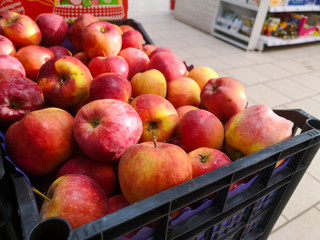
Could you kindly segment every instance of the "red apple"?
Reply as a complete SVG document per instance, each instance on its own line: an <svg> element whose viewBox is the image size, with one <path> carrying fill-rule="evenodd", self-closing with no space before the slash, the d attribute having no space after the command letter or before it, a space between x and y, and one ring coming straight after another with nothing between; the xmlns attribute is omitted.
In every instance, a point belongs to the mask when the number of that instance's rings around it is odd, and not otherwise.
<svg viewBox="0 0 320 240"><path fill-rule="evenodd" d="M88 68L78 59L74 57L70 56L65 56L60 58L53 58L48 61L40 68L37 80L37 82L44 94L46 103L52 106L63 108L69 107L77 104L88 98L89 94L90 85L92 80L91 74Z"/></svg>
<svg viewBox="0 0 320 240"><path fill-rule="evenodd" d="M29 45L39 45L42 39L42 35L40 30L38 26L35 21L26 15L22 14L10 14L9 18L8 18L3 27L3 35L10 39L14 45L16 49Z"/></svg>
<svg viewBox="0 0 320 240"><path fill-rule="evenodd" d="M199 109L190 111L184 114L179 123L178 131L180 135L181 143L182 148L186 151L189 152L198 148L203 147L207 147L217 149L221 149L224 139L224 128L220 120L213 114L206 110Z"/></svg>
<svg viewBox="0 0 320 240"><path fill-rule="evenodd" d="M121 209L125 207L130 205L130 204L126 199L123 194L120 194L113 196L108 199L109 201L109 213L111 213ZM141 227L131 232L125 234L121 237L127 238L131 238L135 236L143 227ZM149 227L154 228L155 226L155 222L151 222L153 223L148 224Z"/></svg>
<svg viewBox="0 0 320 240"><path fill-rule="evenodd" d="M54 52L49 49L45 47L36 45L29 45L19 49L16 54L15 57L20 60L26 72L26 76L31 79L35 81L36 81L38 74L39 71L43 64L49 60L50 59L54 57Z"/></svg>
<svg viewBox="0 0 320 240"><path fill-rule="evenodd" d="M0 81L5 78L10 77L26 77L26 73L24 68L21 62L15 57L8 55L4 54L0 54Z"/></svg>
<svg viewBox="0 0 320 240"><path fill-rule="evenodd" d="M57 177L69 174L82 174L87 176L93 179L104 191L107 196L111 196L115 189L117 183L117 179L115 171L111 165L107 164L103 164L95 161L91 159L84 155L77 154L73 156L65 162L63 163L58 172Z"/></svg>
<svg viewBox="0 0 320 240"><path fill-rule="evenodd" d="M6 128L13 123L21 119L28 113L32 111L40 109L44 107L44 97L42 92L39 86L34 82L22 77L8 77L0 80L0 90L1 88L0 97L0 126Z"/></svg>
<svg viewBox="0 0 320 240"><path fill-rule="evenodd" d="M121 25L118 27L122 30L122 34L126 32L127 31L133 30L135 29L131 26L126 24L122 25Z"/></svg>
<svg viewBox="0 0 320 240"><path fill-rule="evenodd" d="M90 102L82 107L75 116L75 121L73 130L76 141L83 152L92 159L104 163L117 163L124 151L130 146L138 142L142 133L142 123L138 114L131 105L120 100L110 99L103 99Z"/></svg>
<svg viewBox="0 0 320 240"><path fill-rule="evenodd" d="M215 115L223 122L227 122L232 116L245 109L247 104L247 97L246 92L244 86L240 82L235 79L228 77L212 78L204 85L201 91L201 102L204 107Z"/></svg>
<svg viewBox="0 0 320 240"><path fill-rule="evenodd" d="M128 201L131 204L147 198L153 195L180 184L189 180L192 178L192 165L189 157L183 149L175 145L161 142L155 143L151 141L133 145L128 148L122 156L119 162L118 174L120 186L123 194Z"/></svg>
<svg viewBox="0 0 320 240"><path fill-rule="evenodd" d="M132 100L131 104L138 113L141 118L143 125L143 132L141 138L141 142L150 141L155 137L159 141L165 141L169 139L173 136L178 125L179 118L176 110L172 104L164 98L158 95L152 94L143 94L138 96Z"/></svg>
<svg viewBox="0 0 320 240"><path fill-rule="evenodd" d="M78 174L71 174L57 178L50 186L46 195L51 201L44 200L40 212L40 219L44 219L57 216L66 219L70 224L72 228L76 228L102 217L108 214L108 200L104 193L98 184L90 178L84 175Z"/></svg>
<svg viewBox="0 0 320 240"><path fill-rule="evenodd" d="M103 56L110 57L118 55L121 49L122 42L122 38L120 33L116 27L112 24L108 22L102 21L97 21L99 22L94 22L85 27L81 35L82 48L88 57L92 59L97 56Z"/></svg>
<svg viewBox="0 0 320 240"><path fill-rule="evenodd" d="M157 46L153 44L145 44L140 48L139 49L145 52L149 57L150 59L150 55L157 47Z"/></svg>
<svg viewBox="0 0 320 240"><path fill-rule="evenodd" d="M178 107L176 110L178 114L179 118L180 120L184 114L192 110L195 110L200 108L190 105L183 105L185 106Z"/></svg>
<svg viewBox="0 0 320 240"><path fill-rule="evenodd" d="M138 48L142 48L143 42L144 41L143 36L139 31L135 30L131 30L124 32L122 35L122 49L124 49L128 47Z"/></svg>
<svg viewBox="0 0 320 240"><path fill-rule="evenodd" d="M219 150L211 148L204 147L200 147L188 153L189 158L190 157L192 164L193 174L193 178L194 178L209 172L226 165L232 162L230 158L223 152Z"/></svg>
<svg viewBox="0 0 320 240"><path fill-rule="evenodd" d="M168 83L169 82L178 78L183 77L187 75L187 71L186 67L184 63L179 57L172 53L168 52L161 52L156 54L151 58L149 63L147 67L147 70L154 69L156 69L160 71L165 77Z"/></svg>
<svg viewBox="0 0 320 240"><path fill-rule="evenodd" d="M131 97L132 88L130 83L127 79L120 75L115 73L103 73L94 78L93 79L90 87L89 96L89 101L92 101L100 99L115 99L120 100L126 102L128 102Z"/></svg>
<svg viewBox="0 0 320 240"><path fill-rule="evenodd" d="M13 44L10 39L9 39L6 37L2 35L0 35L0 54L6 54L12 56L14 56L16 52L16 50Z"/></svg>
<svg viewBox="0 0 320 240"><path fill-rule="evenodd" d="M78 50L82 50L82 47L81 34L85 27L91 23L99 21L96 17L90 14L85 13L78 16L76 20L70 24L67 35L70 41L74 47ZM81 0L80 3L81 5Z"/></svg>
<svg viewBox="0 0 320 240"><path fill-rule="evenodd" d="M14 56L13 56L6 54L0 54L0 80L7 77L13 76L17 76L26 78L26 74L25 69L20 60Z"/></svg>
<svg viewBox="0 0 320 240"><path fill-rule="evenodd" d="M118 210L130 205L130 204L126 199L123 194L119 194L114 196L113 196L108 199L109 203L109 213L112 213Z"/></svg>
<svg viewBox="0 0 320 240"><path fill-rule="evenodd" d="M168 52L174 54L174 53L171 49L164 47L156 47L158 48L154 49L155 50L151 52L149 56L150 60L155 54L162 52Z"/></svg>
<svg viewBox="0 0 320 240"><path fill-rule="evenodd" d="M79 59L82 63L88 67L89 63L91 60L84 52L78 52L72 56L76 57L75 58Z"/></svg>
<svg viewBox="0 0 320 240"><path fill-rule="evenodd" d="M57 45L53 46L50 46L49 49L53 52L55 57L59 58L63 56L72 56L72 53L66 48L62 46L58 46Z"/></svg>
<svg viewBox="0 0 320 240"><path fill-rule="evenodd" d="M103 73L116 73L126 78L128 77L129 69L128 63L127 63L125 59L119 56L108 57L100 56L99 56L92 58L88 65L88 67L93 77L95 77Z"/></svg>
<svg viewBox="0 0 320 240"><path fill-rule="evenodd" d="M119 56L123 57L126 61L128 63L129 69L128 78L130 81L132 77L136 74L145 71L147 67L149 62L149 58L146 53L145 53L141 50L135 48L129 47L125 49L124 49L119 52Z"/></svg>
<svg viewBox="0 0 320 240"><path fill-rule="evenodd" d="M200 98L200 94L201 90L199 86L193 79L186 77L181 77L174 79L167 84L167 90L168 92L166 97L168 101L172 103L172 105L176 108L178 108L185 105L191 105L197 107L199 107L201 102Z"/></svg>
<svg viewBox="0 0 320 240"><path fill-rule="evenodd" d="M268 106L259 104L261 105L253 105L231 117L225 125L225 138L224 147L225 151L232 160L237 160L237 159L251 154L292 137L292 126L289 120L278 115Z"/></svg>
<svg viewBox="0 0 320 240"><path fill-rule="evenodd" d="M68 25L67 23L62 16L59 15L54 13L40 13L35 19L35 21L39 27L41 31L42 37L41 45L48 47L62 44L66 37L68 32Z"/></svg>
<svg viewBox="0 0 320 240"><path fill-rule="evenodd" d="M9 127L6 133L6 148L12 160L25 172L32 175L44 175L49 173L56 169L60 164L72 156L76 150L76 146L73 135L73 128L74 118L65 110L58 108L44 108L42 109L33 111L24 116L21 120L14 123Z"/></svg>

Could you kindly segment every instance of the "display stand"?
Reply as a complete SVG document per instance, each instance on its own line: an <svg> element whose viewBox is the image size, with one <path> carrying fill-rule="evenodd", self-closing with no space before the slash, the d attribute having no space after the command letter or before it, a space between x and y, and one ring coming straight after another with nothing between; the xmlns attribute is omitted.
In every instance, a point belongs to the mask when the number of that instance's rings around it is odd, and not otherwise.
<svg viewBox="0 0 320 240"><path fill-rule="evenodd" d="M268 36L261 35L261 32L268 13L285 12L320 12L320 5L307 5L285 6L269 6L271 0L261 1L259 6L251 4L243 0L218 0L208 1L202 0L198 1L186 0L176 0L175 18L212 35L229 43L239 47L245 50L257 50L262 51L266 45L268 47L307 43L320 41L320 36L314 36L300 37L293 39L284 39ZM224 14L226 10L230 10L242 15L248 16L254 19L254 23L249 34L246 35L242 33L217 24L218 19Z"/></svg>

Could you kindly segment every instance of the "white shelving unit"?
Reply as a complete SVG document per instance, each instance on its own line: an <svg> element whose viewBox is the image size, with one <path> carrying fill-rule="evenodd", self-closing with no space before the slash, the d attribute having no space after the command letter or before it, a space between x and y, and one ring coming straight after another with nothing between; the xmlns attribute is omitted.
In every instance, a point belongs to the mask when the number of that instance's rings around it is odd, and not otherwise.
<svg viewBox="0 0 320 240"><path fill-rule="evenodd" d="M217 17L222 15L224 11L228 9L232 10L236 12L240 15L244 15L254 17L255 21L252 30L251 35L247 36L243 34L229 30L214 23L212 35L225 41L242 48L246 50L254 50L256 49L262 51L265 46L271 47L274 46L280 46L296 44L300 44L318 41L320 41L320 37L301 37L294 39L290 39L286 40L274 37L264 36L261 35L261 31L268 12L320 12L320 5L287 6L269 6L270 0L264 0L260 2L260 6L253 5L239 0L220 0L220 2L217 13Z"/></svg>
<svg viewBox="0 0 320 240"><path fill-rule="evenodd" d="M240 15L243 15L255 18L255 21L252 30L251 35L249 36L229 30L216 24L214 26L212 34L216 37L235 45L242 48L246 50L251 50L255 49L258 39L259 39L261 30L263 26L268 9L269 4L269 0L261 1L260 6L253 5L242 1L236 0L220 0L220 2L217 16L222 16L223 12L228 9L232 10L236 12Z"/></svg>

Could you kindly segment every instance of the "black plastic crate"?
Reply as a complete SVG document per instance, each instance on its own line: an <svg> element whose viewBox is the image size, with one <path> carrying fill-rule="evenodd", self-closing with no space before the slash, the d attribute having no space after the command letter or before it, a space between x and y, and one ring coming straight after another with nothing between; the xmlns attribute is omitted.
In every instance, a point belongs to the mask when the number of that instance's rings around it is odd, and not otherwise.
<svg viewBox="0 0 320 240"><path fill-rule="evenodd" d="M71 229L69 224L63 219L58 217L40 221L36 202L27 179L21 173L16 170L11 171L11 181L14 188L6 189L0 189L5 196L14 194L16 198L9 203L17 206L11 220L13 228L8 230L28 240L49 239L70 240L127 239L120 237L129 232L139 229L134 237L129 239L190 239L194 240L209 239L267 239L274 225L314 157L320 146L320 121L301 110L273 110L279 115L293 122L293 137L206 174L112 213L90 223L75 229ZM249 182L241 185L233 191L229 192L230 184L249 176L254 176ZM278 160L286 158L284 165L274 169ZM177 217L173 218L169 215L180 209L184 209ZM3 157L7 157L3 145L1 149ZM205 198L214 194L213 198ZM16 222L20 224L18 228Z"/></svg>
<svg viewBox="0 0 320 240"><path fill-rule="evenodd" d="M267 239L274 225L314 157L320 146L320 121L301 110L274 110L277 114L293 122L293 137L280 143L243 158L223 167L124 208L78 228L72 229L67 221L59 217L51 218L40 221L39 216L38 202L31 189L31 184L27 176L11 163L5 149L4 140L4 134L0 135L0 239L10 240L23 239L30 240L49 239L60 240L98 240L105 239L130 240L173 239L190 240L215 239L235 240L242 239ZM146 44L154 44L141 24L131 19L124 20L115 20L110 22L120 25L127 24L140 31ZM233 191L229 192L231 184L249 176L253 177L249 182L241 185ZM278 160L286 158L284 165L274 169ZM133 231L137 232L132 238L124 238L123 235ZM182 209L181 213L173 219L171 214Z"/></svg>

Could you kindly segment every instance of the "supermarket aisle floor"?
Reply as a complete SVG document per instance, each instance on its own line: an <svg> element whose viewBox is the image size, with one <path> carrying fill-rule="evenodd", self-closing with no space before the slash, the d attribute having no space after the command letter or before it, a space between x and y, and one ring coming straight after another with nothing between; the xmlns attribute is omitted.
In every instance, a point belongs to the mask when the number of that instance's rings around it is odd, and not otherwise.
<svg viewBox="0 0 320 240"><path fill-rule="evenodd" d="M128 17L140 22L156 45L170 48L181 58L189 64L196 66L207 66L212 68L221 76L230 76L236 78L245 85L249 99L249 104L265 104L275 109L292 109L299 108L320 119L320 43L314 44L272 49L266 49L262 52L247 52L213 37L176 20L169 8L169 0L135 0L129 2L129 8ZM320 239L320 153L318 153L290 200L274 228L269 240L289 239L290 240L301 239L316 240Z"/></svg>

